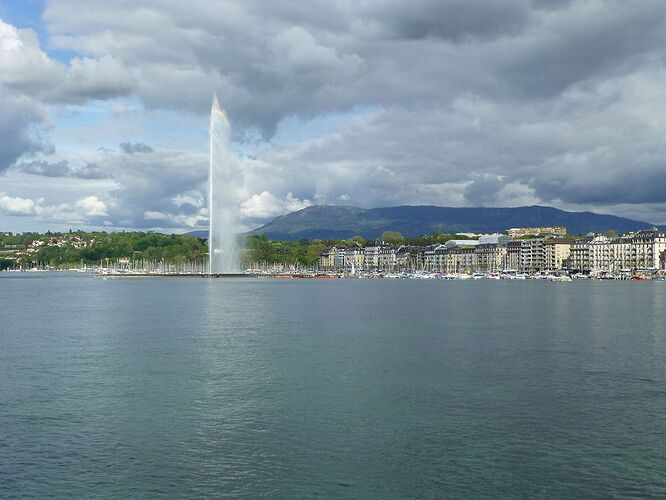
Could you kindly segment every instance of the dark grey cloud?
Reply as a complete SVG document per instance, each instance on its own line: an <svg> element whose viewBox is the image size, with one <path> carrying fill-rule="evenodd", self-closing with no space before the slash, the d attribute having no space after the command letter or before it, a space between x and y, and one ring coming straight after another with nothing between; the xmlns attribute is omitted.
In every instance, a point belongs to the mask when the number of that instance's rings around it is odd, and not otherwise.
<svg viewBox="0 0 666 500"><path fill-rule="evenodd" d="M390 38L418 40L428 38L437 38L456 43L471 42L475 39L486 39L517 34L525 29L530 18L532 6L527 0L508 0L501 2L490 2L483 0L443 0L436 2L428 0L417 0L410 2L404 2L397 0L382 0L365 3L360 8L361 20L370 27L375 29L378 35Z"/></svg>
<svg viewBox="0 0 666 500"><path fill-rule="evenodd" d="M471 181L464 189L464 197L471 205L478 206L484 206L487 204L493 204L497 202L497 198L499 193L504 186L504 184L501 177L487 173L479 176Z"/></svg>
<svg viewBox="0 0 666 500"><path fill-rule="evenodd" d="M53 152L53 145L45 139L40 131L45 122L45 112L39 104L25 97L8 92L4 92L0 85L0 173L12 166L21 156L28 156L43 152Z"/></svg>
<svg viewBox="0 0 666 500"><path fill-rule="evenodd" d="M544 26L544 30L527 34L521 44L516 44L515 51L507 50L497 65L503 80L510 85L516 98L523 99L528 96L547 97L556 96L571 85L590 80L594 82L628 73L653 62L656 53L666 40L666 4L649 0L639 8L633 2L580 2L569 9L570 15L563 15L558 21ZM512 44L507 42L506 48L510 49Z"/></svg>
<svg viewBox="0 0 666 500"><path fill-rule="evenodd" d="M69 166L67 161L65 160L53 163L49 163L45 161L41 160L39 161L33 161L19 166L20 170L25 173L47 177L68 177L72 175L73 171Z"/></svg>
<svg viewBox="0 0 666 500"><path fill-rule="evenodd" d="M22 172L39 176L56 178L61 177L66 177L90 180L108 179L112 176L95 164L88 164L79 168L72 168L67 160L63 160L56 162L50 162L43 160L37 160L18 164L17 169Z"/></svg>
<svg viewBox="0 0 666 500"><path fill-rule="evenodd" d="M150 153L154 152L153 148L147 144L141 143L134 143L124 142L119 145L120 149L126 154L145 153Z"/></svg>

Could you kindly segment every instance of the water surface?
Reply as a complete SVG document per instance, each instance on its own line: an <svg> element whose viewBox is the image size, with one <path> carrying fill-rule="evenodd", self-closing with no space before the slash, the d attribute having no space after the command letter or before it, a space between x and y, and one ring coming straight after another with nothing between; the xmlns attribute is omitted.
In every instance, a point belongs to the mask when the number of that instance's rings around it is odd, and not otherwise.
<svg viewBox="0 0 666 500"><path fill-rule="evenodd" d="M174 498L179 497L280 498L601 497L666 496L666 283L629 282L459 281L118 279L102 281L84 275L0 273L0 498Z"/></svg>

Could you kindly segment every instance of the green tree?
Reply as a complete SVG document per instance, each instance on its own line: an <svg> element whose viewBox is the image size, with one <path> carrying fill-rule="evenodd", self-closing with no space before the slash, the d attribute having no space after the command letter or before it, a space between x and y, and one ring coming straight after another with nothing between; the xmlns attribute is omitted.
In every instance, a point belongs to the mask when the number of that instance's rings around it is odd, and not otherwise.
<svg viewBox="0 0 666 500"><path fill-rule="evenodd" d="M393 244L402 244L406 241L404 237L400 232L394 231L384 231L381 236L380 239L386 243Z"/></svg>

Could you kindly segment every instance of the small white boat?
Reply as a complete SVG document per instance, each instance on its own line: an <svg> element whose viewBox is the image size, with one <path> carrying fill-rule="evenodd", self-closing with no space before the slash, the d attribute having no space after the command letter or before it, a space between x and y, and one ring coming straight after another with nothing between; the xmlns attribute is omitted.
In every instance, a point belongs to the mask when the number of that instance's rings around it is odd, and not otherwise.
<svg viewBox="0 0 666 500"><path fill-rule="evenodd" d="M571 277L565 275L561 275L559 276L553 275L548 278L550 281L555 282L571 282L573 281Z"/></svg>

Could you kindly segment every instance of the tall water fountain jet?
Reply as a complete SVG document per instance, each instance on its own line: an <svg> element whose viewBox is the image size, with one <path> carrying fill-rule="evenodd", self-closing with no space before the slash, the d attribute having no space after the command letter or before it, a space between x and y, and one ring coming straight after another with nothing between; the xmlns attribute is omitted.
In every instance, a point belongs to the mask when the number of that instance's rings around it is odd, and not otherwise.
<svg viewBox="0 0 666 500"><path fill-rule="evenodd" d="M211 109L210 124L209 209L209 274L216 274L240 273L240 250L238 242L238 220L239 204L236 193L239 177L231 150L230 125L226 114L220 106L216 95L214 95Z"/></svg>

